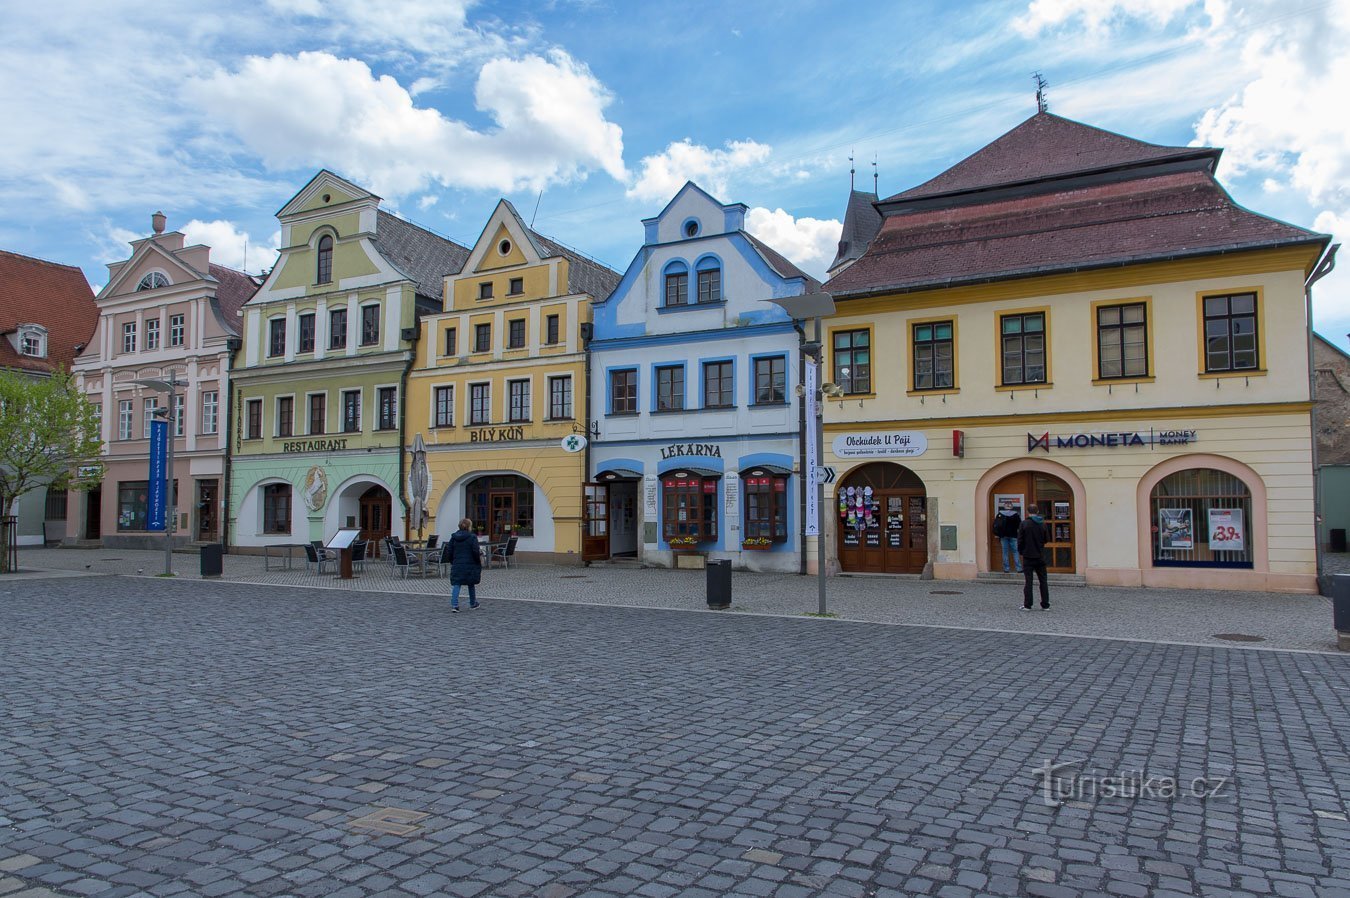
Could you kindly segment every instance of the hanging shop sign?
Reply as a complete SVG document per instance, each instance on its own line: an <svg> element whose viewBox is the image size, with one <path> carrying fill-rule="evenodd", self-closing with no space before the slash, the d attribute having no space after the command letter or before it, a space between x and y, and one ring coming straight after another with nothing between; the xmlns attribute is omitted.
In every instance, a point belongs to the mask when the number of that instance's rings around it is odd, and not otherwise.
<svg viewBox="0 0 1350 898"><path fill-rule="evenodd" d="M320 452L346 450L348 441L345 437L335 439L322 439L287 441L282 443L282 452L287 453Z"/></svg>
<svg viewBox="0 0 1350 898"><path fill-rule="evenodd" d="M917 457L927 451L927 438L922 432L900 431L879 431L842 434L834 438L832 447L835 457L849 459L868 458Z"/></svg>
<svg viewBox="0 0 1350 898"><path fill-rule="evenodd" d="M1208 508L1209 535L1208 542L1211 551L1227 550L1232 551L1242 551L1245 547L1243 513L1242 509L1234 508L1230 509Z"/></svg>
<svg viewBox="0 0 1350 898"><path fill-rule="evenodd" d="M579 452L586 447L587 441L585 437L577 434L572 434L561 439L561 446L566 452L571 453Z"/></svg>
<svg viewBox="0 0 1350 898"><path fill-rule="evenodd" d="M1194 429L1171 429L1163 430L1151 428L1147 431L1086 433L1063 435L1055 435L1048 432L1038 435L1027 432L1027 453L1040 449L1048 453L1053 449L1098 448L1138 448L1162 446L1185 445L1198 441L1198 431Z"/></svg>
<svg viewBox="0 0 1350 898"><path fill-rule="evenodd" d="M692 443L677 443L661 449L661 459L666 459L683 456L721 457L720 447L714 444Z"/></svg>
<svg viewBox="0 0 1350 898"><path fill-rule="evenodd" d="M470 443L485 442L502 442L519 441L524 439L524 426L512 426L510 427L488 427L469 431Z"/></svg>

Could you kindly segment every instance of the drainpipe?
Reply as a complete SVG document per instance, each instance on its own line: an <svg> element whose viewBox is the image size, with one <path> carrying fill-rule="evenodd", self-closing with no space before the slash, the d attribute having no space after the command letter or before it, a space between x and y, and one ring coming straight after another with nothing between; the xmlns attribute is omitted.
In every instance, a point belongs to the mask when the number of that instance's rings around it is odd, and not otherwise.
<svg viewBox="0 0 1350 898"><path fill-rule="evenodd" d="M591 395L591 341L594 332L593 308L591 308L592 321L583 323L578 332L583 345L585 398L584 402L583 435L586 441L583 451L583 467L581 506L581 519L579 523L579 544L583 567L588 567L590 562L585 559L586 531L587 516L588 512L586 486L592 476L591 459L592 446L591 415L592 404ZM637 544L642 545L640 533ZM606 496L608 501L608 490Z"/></svg>
<svg viewBox="0 0 1350 898"><path fill-rule="evenodd" d="M806 489L815 488L806 469L806 407L807 399L804 394L799 396L798 409L798 448L799 468L802 473L799 479L799 575L806 575L808 571L808 554L805 535L806 513ZM799 341L798 364L798 385L804 384L805 364L805 356L799 349L806 341L806 334L801 322L794 320L792 325L798 336ZM824 513L823 508L820 512L823 520Z"/></svg>
<svg viewBox="0 0 1350 898"><path fill-rule="evenodd" d="M410 347L407 360L402 373L400 384L399 409L398 474L398 485L399 499L405 510L405 539L412 539L412 532L408 515L410 508L407 495L405 467L407 388L410 372L416 360L417 344L422 322L416 311L414 325L405 331L412 331L407 337Z"/></svg>
<svg viewBox="0 0 1350 898"><path fill-rule="evenodd" d="M1318 465L1316 375L1313 353L1312 285L1335 269L1336 256L1341 244L1332 244L1323 255L1305 282L1305 302L1307 329L1307 356L1310 404L1311 460L1314 483L1314 510L1316 573L1319 592L1322 588L1322 578L1324 567L1324 556L1322 540L1322 520L1320 486L1321 479Z"/></svg>
<svg viewBox="0 0 1350 898"><path fill-rule="evenodd" d="M232 426L234 403L232 374L236 357L242 346L242 337L229 337L226 342L227 350L224 361L226 372L224 393L223 416L217 423L217 433L224 436L225 451L223 465L222 495L220 501L220 528L222 548L223 554L228 554L230 546L230 528L233 517L233 509L231 501L233 448L231 438L238 429Z"/></svg>

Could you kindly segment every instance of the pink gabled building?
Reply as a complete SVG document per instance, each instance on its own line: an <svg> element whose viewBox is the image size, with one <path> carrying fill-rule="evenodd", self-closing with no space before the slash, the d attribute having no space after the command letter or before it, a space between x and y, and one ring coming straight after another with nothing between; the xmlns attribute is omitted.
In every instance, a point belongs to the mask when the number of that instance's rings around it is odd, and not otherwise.
<svg viewBox="0 0 1350 898"><path fill-rule="evenodd" d="M219 542L224 534L224 487L228 441L228 376L231 357L238 341L238 312L260 285L256 278L210 261L210 247L187 244L182 232L165 232L165 216L152 215L153 235L132 242L129 259L109 265L109 281L95 299L99 313L97 328L72 368L78 383L98 410L103 444L101 485L87 492L70 492L66 539L67 544L99 544L132 548L162 545L162 535L147 531L149 423L155 409L166 403L166 395L137 382L148 379L185 381L176 396L174 414L176 514L174 543Z"/></svg>

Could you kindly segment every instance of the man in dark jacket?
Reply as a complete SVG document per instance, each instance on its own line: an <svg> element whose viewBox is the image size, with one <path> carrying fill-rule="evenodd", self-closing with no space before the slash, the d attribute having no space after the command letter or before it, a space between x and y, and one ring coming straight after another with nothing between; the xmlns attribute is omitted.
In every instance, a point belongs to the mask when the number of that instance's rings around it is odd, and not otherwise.
<svg viewBox="0 0 1350 898"><path fill-rule="evenodd" d="M1022 573L1023 569L1016 542L1022 520L1016 507L1010 504L997 510L994 518L993 529L994 536L999 540L1001 551L1003 573L1011 573L1011 566L1015 563L1017 573Z"/></svg>
<svg viewBox="0 0 1350 898"><path fill-rule="evenodd" d="M1027 507L1028 515L1019 528L1017 538L1018 551L1022 558L1022 569L1024 573L1024 603L1023 610L1031 610L1033 606L1032 587L1033 572L1039 581L1039 588L1042 610L1049 610L1049 600L1046 562L1044 556L1044 547L1048 539L1048 532L1037 505L1033 503Z"/></svg>
<svg viewBox="0 0 1350 898"><path fill-rule="evenodd" d="M467 585L469 591L470 609L479 608L479 603L476 597L476 585L481 581L482 557L477 537L472 531L472 522L466 518L459 521L459 528L450 538L450 555L452 594L451 599L451 611L455 613L459 612L459 597L462 586Z"/></svg>

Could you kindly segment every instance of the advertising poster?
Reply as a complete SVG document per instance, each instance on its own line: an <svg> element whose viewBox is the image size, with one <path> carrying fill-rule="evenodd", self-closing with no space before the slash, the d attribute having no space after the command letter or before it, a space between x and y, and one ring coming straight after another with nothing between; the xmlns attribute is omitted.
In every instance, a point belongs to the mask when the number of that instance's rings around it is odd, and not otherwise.
<svg viewBox="0 0 1350 898"><path fill-rule="evenodd" d="M163 532L166 528L167 507L165 486L167 455L167 445L168 423L163 420L152 420L150 426L150 443L148 485L148 501L146 530Z"/></svg>
<svg viewBox="0 0 1350 898"><path fill-rule="evenodd" d="M1165 550L1190 550L1194 548L1194 538L1192 512L1191 508L1160 508L1158 514L1160 549Z"/></svg>
<svg viewBox="0 0 1350 898"><path fill-rule="evenodd" d="M1229 509L1209 508L1208 513L1209 535L1209 548L1213 551L1227 550L1232 551L1243 551L1245 542L1243 515L1242 509Z"/></svg>
<svg viewBox="0 0 1350 898"><path fill-rule="evenodd" d="M1019 517L1025 517L1024 506L1025 508L1025 498L1023 494L995 494L994 499L996 513L1001 513L1007 511L1016 511Z"/></svg>

